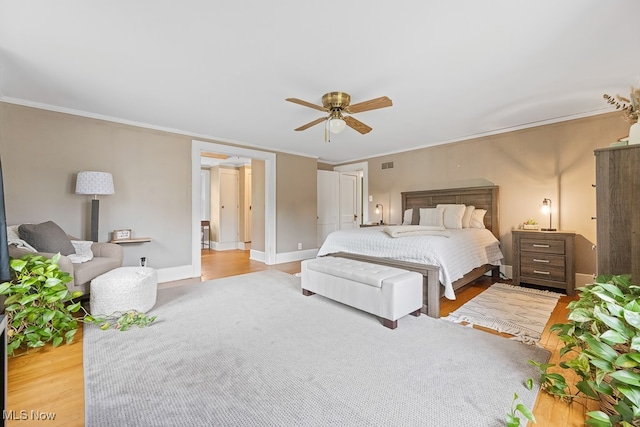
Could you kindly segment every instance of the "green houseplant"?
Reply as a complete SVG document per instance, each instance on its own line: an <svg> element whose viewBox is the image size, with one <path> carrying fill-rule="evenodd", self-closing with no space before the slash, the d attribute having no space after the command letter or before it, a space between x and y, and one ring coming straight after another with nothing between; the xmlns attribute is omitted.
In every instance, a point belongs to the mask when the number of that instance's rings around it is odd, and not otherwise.
<svg viewBox="0 0 640 427"><path fill-rule="evenodd" d="M78 328L78 320L72 315L81 308L80 302L73 302L72 299L81 295L80 292L72 294L68 291L66 284L71 280L71 275L59 269L57 264L59 254L50 259L43 256L32 256L28 255L19 259L11 259L10 264L12 279L8 282L0 284L0 294L7 297L4 302L7 319L7 326L8 354L13 355L16 350L21 347L36 348L44 346L46 342L51 342L55 348L64 341L70 344Z"/></svg>
<svg viewBox="0 0 640 427"><path fill-rule="evenodd" d="M632 284L629 275L597 276L594 283L580 288L579 299L569 303L568 323L554 324L550 331L557 333L563 344L560 354L563 361L559 364L562 369L573 371L579 379L572 388L561 372L547 372L554 365L531 362L541 370L541 388L551 394L570 401L580 394L600 401L601 410L588 413L587 426L640 426L640 287Z"/></svg>
<svg viewBox="0 0 640 427"><path fill-rule="evenodd" d="M0 284L0 295L7 296L4 302L7 319L7 354L12 355L19 349L32 349L42 347L50 341L55 348L64 342L71 343L78 329L78 322L98 324L103 330L112 327L123 331L134 325L142 327L154 322L156 317L149 317L145 314L134 311L123 313L116 313L112 316L102 317L94 317L88 314L77 299L83 294L79 291L71 293L66 285L72 278L67 272L61 270L57 263L61 254L48 258L38 255L28 254L20 258L10 260L11 280Z"/></svg>

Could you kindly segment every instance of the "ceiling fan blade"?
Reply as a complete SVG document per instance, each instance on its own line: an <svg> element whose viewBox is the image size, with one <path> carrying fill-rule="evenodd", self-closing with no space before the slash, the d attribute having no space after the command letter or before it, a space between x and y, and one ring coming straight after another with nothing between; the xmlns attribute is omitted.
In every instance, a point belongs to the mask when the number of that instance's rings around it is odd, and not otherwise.
<svg viewBox="0 0 640 427"><path fill-rule="evenodd" d="M300 131L305 130L311 127L323 122L327 120L327 117L322 117L304 125L299 127L294 130L296 131Z"/></svg>
<svg viewBox="0 0 640 427"><path fill-rule="evenodd" d="M355 118L348 116L343 117L343 118L348 126L360 133L365 134L371 131L373 129Z"/></svg>
<svg viewBox="0 0 640 427"><path fill-rule="evenodd" d="M381 97L362 102L348 106L345 111L352 114L372 110L382 108L389 107L393 105L391 99L385 96Z"/></svg>
<svg viewBox="0 0 640 427"><path fill-rule="evenodd" d="M329 110L322 106L317 105L310 103L306 101L295 98L287 98L284 100L301 105L318 110L325 112Z"/></svg>

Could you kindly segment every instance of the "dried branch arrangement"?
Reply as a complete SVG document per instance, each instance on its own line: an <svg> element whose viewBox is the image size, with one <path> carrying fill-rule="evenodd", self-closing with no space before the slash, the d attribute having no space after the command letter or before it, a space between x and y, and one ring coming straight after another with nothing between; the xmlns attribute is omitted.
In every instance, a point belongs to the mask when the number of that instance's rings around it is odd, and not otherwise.
<svg viewBox="0 0 640 427"><path fill-rule="evenodd" d="M630 95L629 99L618 95L614 97L604 93L603 97L608 103L615 106L617 110L621 110L623 114L623 117L628 123L633 124L638 121L640 106L640 88L631 87Z"/></svg>

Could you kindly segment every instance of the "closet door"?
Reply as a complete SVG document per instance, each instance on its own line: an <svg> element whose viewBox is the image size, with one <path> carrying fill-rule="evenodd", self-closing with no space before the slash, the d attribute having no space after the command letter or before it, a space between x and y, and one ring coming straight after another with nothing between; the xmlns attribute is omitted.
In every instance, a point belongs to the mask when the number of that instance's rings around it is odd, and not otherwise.
<svg viewBox="0 0 640 427"><path fill-rule="evenodd" d="M595 151L596 161L596 180L597 252L598 274L632 274L633 283L640 283L640 175L638 171L640 167L640 144L630 146L612 147Z"/></svg>
<svg viewBox="0 0 640 427"><path fill-rule="evenodd" d="M340 176L340 187L339 191L340 197L340 229L349 229L358 227L357 191L358 182L358 178L356 175L341 173Z"/></svg>

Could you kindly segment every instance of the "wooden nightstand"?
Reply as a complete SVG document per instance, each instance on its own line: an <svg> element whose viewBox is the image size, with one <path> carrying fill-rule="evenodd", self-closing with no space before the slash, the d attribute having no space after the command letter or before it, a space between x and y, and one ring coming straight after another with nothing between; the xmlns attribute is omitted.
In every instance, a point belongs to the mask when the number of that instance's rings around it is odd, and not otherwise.
<svg viewBox="0 0 640 427"><path fill-rule="evenodd" d="M575 283L575 266L574 257L575 233L568 231L541 231L513 230L513 285L519 285L523 283L534 284L549 287L562 289L569 295L574 295Z"/></svg>

